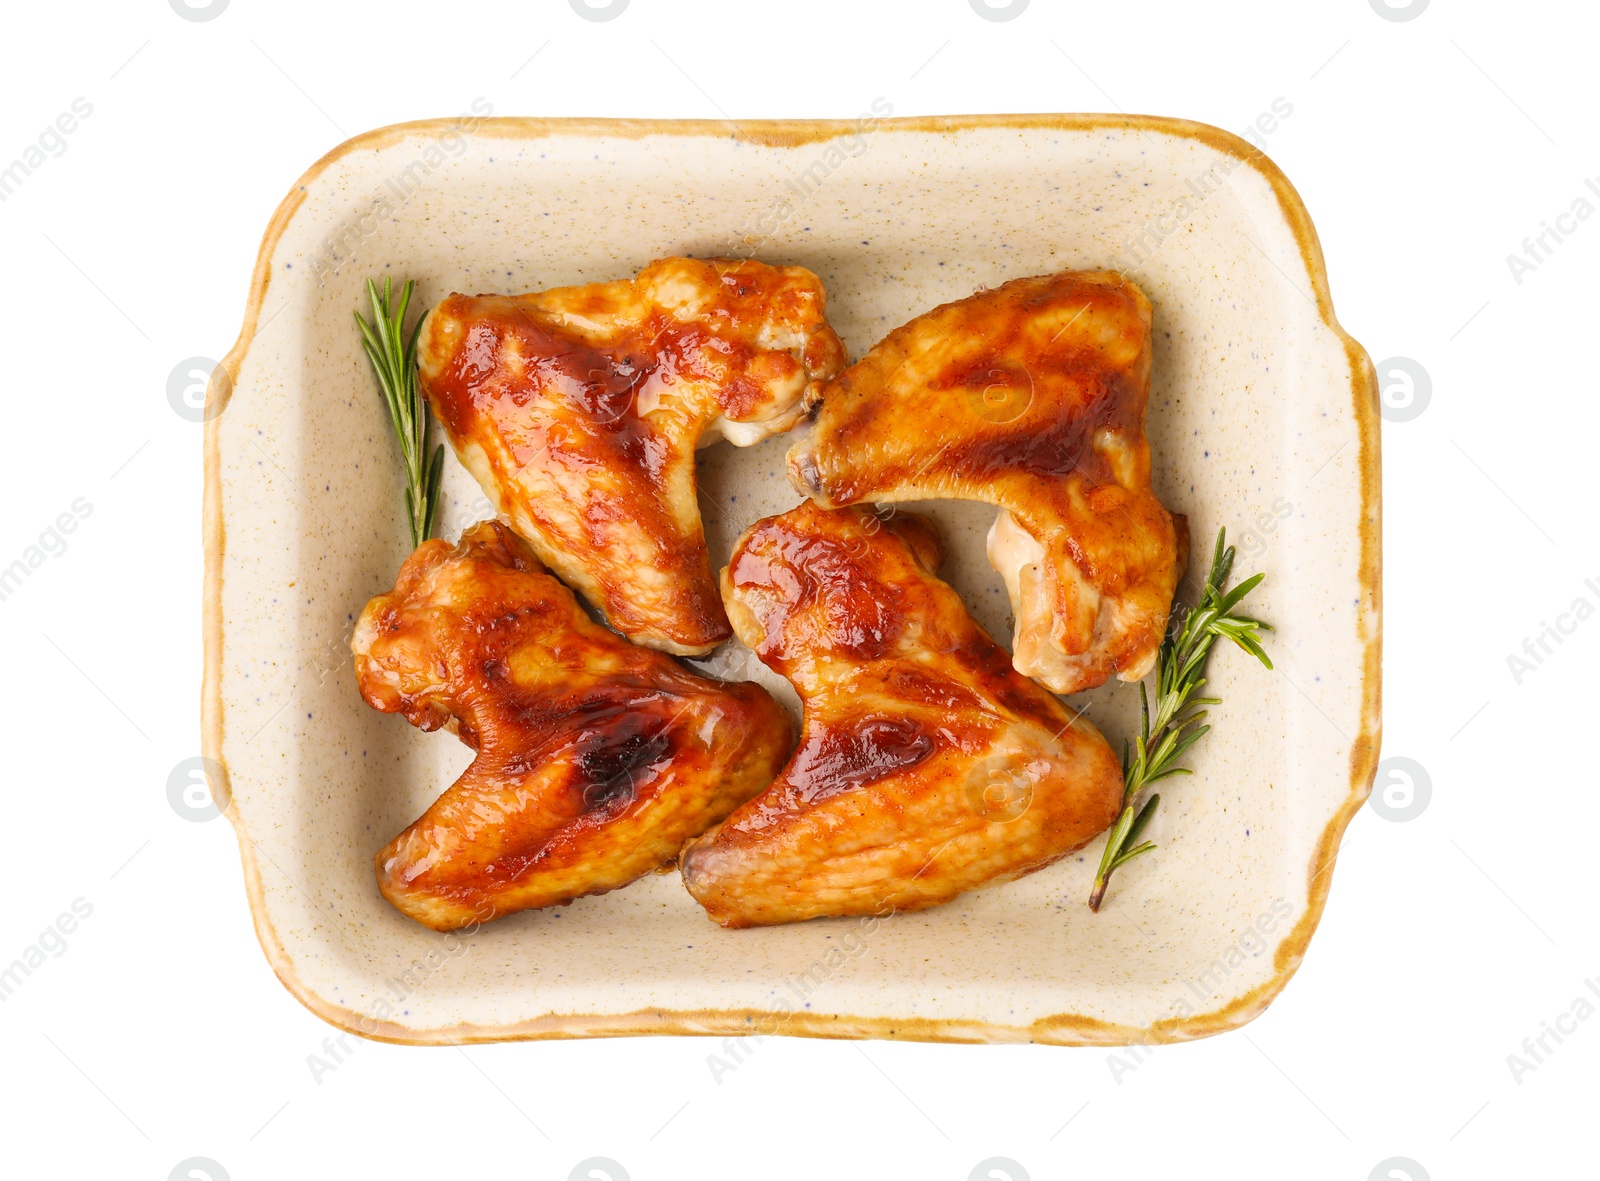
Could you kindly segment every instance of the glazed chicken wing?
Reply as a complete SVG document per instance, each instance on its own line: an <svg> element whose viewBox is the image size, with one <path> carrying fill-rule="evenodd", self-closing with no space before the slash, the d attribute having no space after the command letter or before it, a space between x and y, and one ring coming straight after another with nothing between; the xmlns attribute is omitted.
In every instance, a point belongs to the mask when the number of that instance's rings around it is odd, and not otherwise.
<svg viewBox="0 0 1600 1181"><path fill-rule="evenodd" d="M651 264L635 278L518 296L450 296L427 314L417 352L423 389L463 465L544 562L602 612L615 629L639 643L678 654L704 655L730 634L709 563L696 496L694 449L719 437L744 447L795 425L806 390L839 372L844 360L842 344L826 322L823 287L810 271L749 261L668 259Z"/></svg>
<svg viewBox="0 0 1600 1181"><path fill-rule="evenodd" d="M393 591L372 599L359 618L352 644L361 695L376 710L400 713L424 731L450 724L478 756L464 774L376 857L379 888L407 916L437 931L615 889L673 860L682 844L767 785L793 746L788 713L754 683L721 684L690 674L671 657L630 644L590 621L567 588L546 572L524 542L496 521L469 528L457 546L438 539L426 542L403 564Z"/></svg>
<svg viewBox="0 0 1600 1181"><path fill-rule="evenodd" d="M1061 694L1096 687L1113 673L1137 681L1153 668L1186 556L1186 532L1153 495L1144 419L1151 364L1151 308L1138 286L1111 272L1090 272L1019 279L930 311L893 332L808 402L814 421L789 452L790 479L801 492L828 506L934 498L972 499L1001 507L989 539L989 558L1005 580L1015 616L1014 656L1017 668Z"/></svg>
<svg viewBox="0 0 1600 1181"><path fill-rule="evenodd" d="M884 522L864 508L828 511L811 504L759 522L741 538L722 577L724 598L739 638L796 687L805 709L798 749L773 785L684 849L680 864L687 888L717 922L734 928L818 917L917 910L949 901L964 891L1010 880L1044 867L1086 843L1116 818L1122 796L1121 765L1097 730L1011 666L1006 654L968 614L957 593L933 575L939 558L937 537L927 520L906 513Z"/></svg>

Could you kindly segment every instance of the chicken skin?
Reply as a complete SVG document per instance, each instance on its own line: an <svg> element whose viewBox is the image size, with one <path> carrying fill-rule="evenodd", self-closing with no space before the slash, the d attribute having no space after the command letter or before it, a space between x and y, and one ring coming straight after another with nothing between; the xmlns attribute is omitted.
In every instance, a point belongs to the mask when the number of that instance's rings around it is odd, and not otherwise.
<svg viewBox="0 0 1600 1181"><path fill-rule="evenodd" d="M669 656L629 644L591 621L568 589L545 570L523 540L492 520L469 528L457 546L438 539L425 542L403 563L393 591L373 598L360 616L352 642L361 697L380 712L398 712L425 732L450 725L478 755L462 776L375 858L380 892L405 915L435 930L450 930L527 908L550 906L620 887L674 860L682 844L768 785L793 745L788 712L754 683L722 684L691 674Z"/></svg>
<svg viewBox="0 0 1600 1181"><path fill-rule="evenodd" d="M1188 549L1184 522L1166 511L1150 488L1150 451L1143 427L1151 364L1151 307L1139 287L1110 271L1023 278L934 309L896 330L807 401L812 420L789 452L790 477L798 490L826 506L936 498L979 500L1001 508L989 538L989 558L1006 582L1016 622L1013 648L1016 668L1061 694L1094 688L1114 674L1136 681L1153 669Z"/></svg>
<svg viewBox="0 0 1600 1181"><path fill-rule="evenodd" d="M799 746L774 784L685 848L679 862L687 888L716 922L728 927L775 924L819 917L917 910L947 902L961 893L1035 872L1082 846L1116 819L1123 794L1120 763L1096 729L1011 666L1006 654L968 614L958 594L933 575L939 561L938 538L927 519L904 513L884 521L865 508L831 511L810 504L759 522L740 539L722 576L723 595L739 638L795 687L805 708Z"/></svg>
<svg viewBox="0 0 1600 1181"><path fill-rule="evenodd" d="M681 655L704 655L730 634L711 569L696 497L695 449L721 437L745 447L796 424L806 392L841 371L844 347L826 321L823 285L809 270L746 261L670 258L653 263L631 279L515 296L453 294L431 310L420 328L418 357L422 388L461 462L544 563L602 612L614 629L641 644Z"/></svg>

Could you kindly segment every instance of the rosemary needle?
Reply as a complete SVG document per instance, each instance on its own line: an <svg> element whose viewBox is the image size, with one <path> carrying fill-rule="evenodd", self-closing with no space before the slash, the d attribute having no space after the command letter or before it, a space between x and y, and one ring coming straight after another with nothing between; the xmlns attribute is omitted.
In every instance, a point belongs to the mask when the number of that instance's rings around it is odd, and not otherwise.
<svg viewBox="0 0 1600 1181"><path fill-rule="evenodd" d="M406 471L405 503L413 547L430 538L435 523L444 451L442 443L429 456L430 428L427 406L421 394L415 354L422 322L420 318L407 339L403 323L415 285L410 279L403 286L397 307L392 305L390 280L387 275L381 292L370 278L366 285L374 320L371 324L358 312L354 313L362 334L363 346L379 384L399 442Z"/></svg>
<svg viewBox="0 0 1600 1181"><path fill-rule="evenodd" d="M1154 841L1138 841L1159 803L1160 794L1152 794L1140 805L1138 797L1147 787L1169 776L1192 773L1176 763L1208 730L1206 706L1219 704L1220 698L1193 696L1205 683L1205 669L1212 646L1218 637L1228 638L1271 669L1273 664L1257 638L1258 631L1271 631L1270 625L1234 613L1234 608L1264 579L1257 574L1224 592L1236 552L1225 544L1225 531L1219 530L1209 573L1198 605L1167 633L1159 651L1155 712L1153 716L1144 682L1140 683L1141 731L1123 750L1124 807L1108 838L1089 900L1091 911L1099 910L1114 870L1155 847Z"/></svg>

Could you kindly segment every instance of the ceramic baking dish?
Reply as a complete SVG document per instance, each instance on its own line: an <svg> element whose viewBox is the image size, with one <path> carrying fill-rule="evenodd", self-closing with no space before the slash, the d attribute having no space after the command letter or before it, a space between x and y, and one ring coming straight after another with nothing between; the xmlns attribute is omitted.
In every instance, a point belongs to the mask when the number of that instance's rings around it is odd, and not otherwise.
<svg viewBox="0 0 1600 1181"><path fill-rule="evenodd" d="M275 972L296 997L327 1021L384 1040L425 1043L622 1034L775 1032L818 1036L1107 1044L1192 1038L1247 1023L1279 993L1300 963L1322 911L1342 830L1371 787L1379 733L1380 566L1378 412L1372 365L1334 319L1319 245L1304 207L1279 169L1246 142L1208 126L1159 118L1038 115L760 123L505 119L419 122L372 132L343 144L308 170L284 200L265 233L241 336L212 381L206 431L204 752L223 769L258 937ZM368 709L356 695L347 637L364 602L390 585L407 549L397 451L352 320L368 276L417 279L422 307L451 292L518 291L626 277L654 258L745 254L813 269L827 285L830 319L855 356L912 315L986 285L1057 269L1125 268L1154 302L1154 374L1148 417L1157 491L1205 547L1221 525L1240 546L1239 573L1266 572L1254 612L1274 623L1272 673L1232 648L1218 648L1211 679L1224 700L1186 778L1170 782L1151 835L1161 847L1120 873L1099 916L1084 905L1101 841L1046 871L924 913L740 931L715 928L670 872L602 896L446 937L414 925L380 899L371 860L470 760L462 744ZM702 454L700 484L715 562L747 523L793 505L779 439L743 452L722 443ZM935 503L951 551L943 572L997 639L1011 635L1006 598L982 551L991 508ZM1136 719L1137 692L1120 683L1078 699L1117 747ZM445 537L488 512L487 501L451 458L443 495ZM766 674L734 641L705 664L725 677Z"/></svg>

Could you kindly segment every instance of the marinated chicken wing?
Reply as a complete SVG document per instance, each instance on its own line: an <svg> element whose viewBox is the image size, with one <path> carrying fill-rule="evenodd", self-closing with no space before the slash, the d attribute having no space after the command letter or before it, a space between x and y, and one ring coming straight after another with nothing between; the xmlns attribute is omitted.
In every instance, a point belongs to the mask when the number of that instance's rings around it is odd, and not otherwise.
<svg viewBox="0 0 1600 1181"><path fill-rule="evenodd" d="M678 654L703 655L730 634L709 563L696 496L694 449L720 437L744 447L795 425L805 391L843 368L843 346L826 321L823 287L811 271L750 261L671 259L654 262L633 279L513 296L450 296L430 312L420 331L418 354L423 390L459 457L497 507L551 569L600 610L616 630L642 644Z"/></svg>
<svg viewBox="0 0 1600 1181"><path fill-rule="evenodd" d="M352 643L361 695L376 710L400 713L424 731L451 724L478 757L419 819L376 856L379 889L399 910L428 927L444 931L527 908L554 905L622 886L674 859L682 844L767 785L791 749L792 728L787 712L754 683L720 684L691 674L669 656L632 645L591 622L567 588L546 572L525 543L496 521L469 528L458 545L428 540L403 564L393 591L372 599L359 618Z"/></svg>
<svg viewBox="0 0 1600 1181"><path fill-rule="evenodd" d="M828 506L934 498L972 499L1001 507L989 539L989 557L1006 582L1016 620L1015 667L1062 694L1092 688L1114 674L1137 681L1153 668L1186 556L1186 531L1153 495L1144 419L1151 363L1151 306L1136 285L1111 272L1089 272L1020 279L937 308L896 330L808 401L814 421L789 452L790 475L797 489Z"/></svg>
<svg viewBox="0 0 1600 1181"><path fill-rule="evenodd" d="M810 504L759 522L740 539L722 576L723 594L739 638L796 687L805 710L797 752L772 786L685 848L679 862L687 888L717 922L732 927L780 923L822 916L911 911L947 902L960 893L1039 870L1084 844L1115 820L1122 795L1121 765L1097 730L1012 667L1005 653L970 616L956 592L935 577L939 541L926 519L904 514L883 522L864 508L829 511Z"/></svg>

